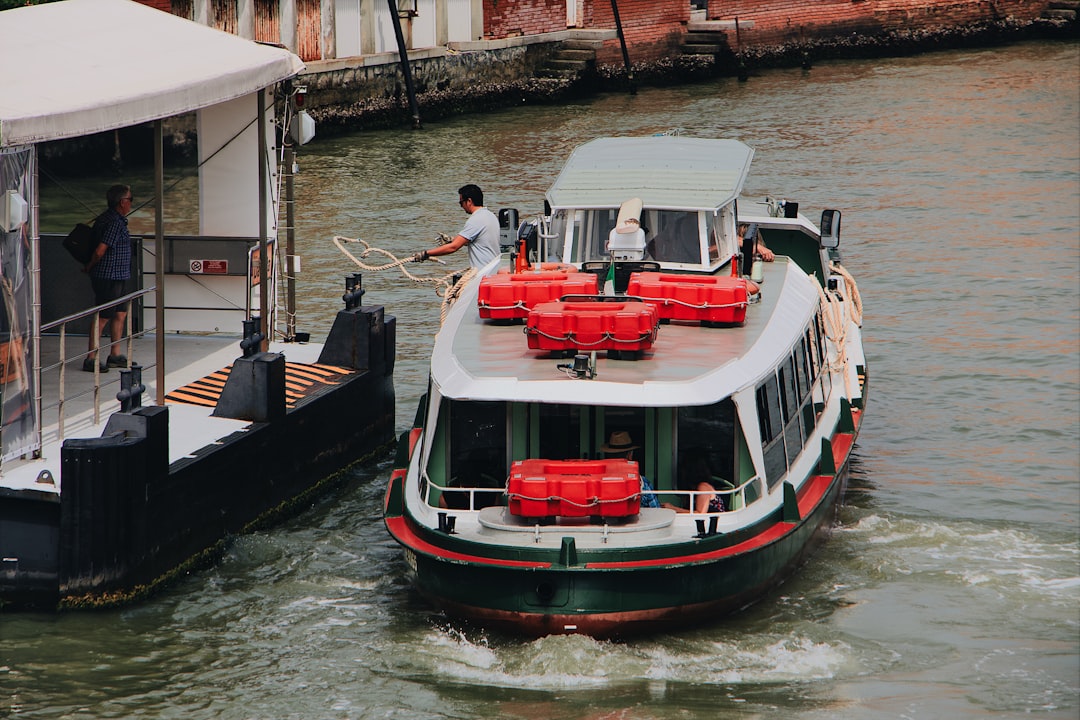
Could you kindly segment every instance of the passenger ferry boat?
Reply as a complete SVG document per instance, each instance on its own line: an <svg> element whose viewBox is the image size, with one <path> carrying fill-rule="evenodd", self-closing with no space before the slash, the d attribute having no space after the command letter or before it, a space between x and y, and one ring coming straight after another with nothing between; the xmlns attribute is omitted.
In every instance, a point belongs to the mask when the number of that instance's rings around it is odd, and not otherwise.
<svg viewBox="0 0 1080 720"><path fill-rule="evenodd" d="M795 202L739 200L754 152L740 141L664 136L601 138L577 147L547 193L548 215L520 226L510 260L495 261L466 283L434 341L429 383L385 494L385 521L390 534L403 546L411 578L422 595L451 616L525 635L575 633L616 638L706 620L748 605L794 570L832 524L865 405L867 388L859 296L854 281L838 262L840 212L826 209L818 227L799 212ZM754 264L758 240L775 252L775 261Z"/></svg>

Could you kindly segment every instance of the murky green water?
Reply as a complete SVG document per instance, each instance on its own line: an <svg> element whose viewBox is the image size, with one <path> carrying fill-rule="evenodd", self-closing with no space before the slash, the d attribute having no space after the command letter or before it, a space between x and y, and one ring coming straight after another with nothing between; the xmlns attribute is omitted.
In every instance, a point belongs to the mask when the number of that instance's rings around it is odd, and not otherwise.
<svg viewBox="0 0 1080 720"><path fill-rule="evenodd" d="M868 414L855 454L850 492L834 537L793 580L744 613L698 630L621 644L568 636L524 641L448 625L404 585L402 556L381 525L381 497L389 465L357 471L349 486L280 529L235 540L220 565L192 576L149 603L108 613L0 616L0 712L16 717L325 718L853 718L1077 717L1080 705L1080 46L1041 43L892 60L827 64L760 75L741 85L734 80L608 96L566 106L529 108L313 143L301 152L299 222L303 260L301 328L325 334L351 264L330 243L335 234L362 238L400 255L430 246L437 231L455 232L465 220L456 203L456 187L474 181L488 192L488 206L539 212L543 192L574 145L601 134L654 132L682 126L689 134L737 137L758 148L748 193L796 199L811 215L828 206L844 210L842 249L863 293L871 384ZM367 275L368 302L383 302L398 318L398 429L411 422L438 320L439 298L392 274ZM96 184L76 188L96 199Z"/></svg>

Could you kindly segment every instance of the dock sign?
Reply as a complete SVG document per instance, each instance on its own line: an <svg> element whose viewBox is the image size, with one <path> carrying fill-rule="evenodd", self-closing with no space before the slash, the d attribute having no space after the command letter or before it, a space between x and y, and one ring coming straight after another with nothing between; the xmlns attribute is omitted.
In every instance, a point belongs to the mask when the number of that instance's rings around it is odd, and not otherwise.
<svg viewBox="0 0 1080 720"><path fill-rule="evenodd" d="M205 274L224 275L228 274L228 260L200 259L193 259L189 261L189 274Z"/></svg>

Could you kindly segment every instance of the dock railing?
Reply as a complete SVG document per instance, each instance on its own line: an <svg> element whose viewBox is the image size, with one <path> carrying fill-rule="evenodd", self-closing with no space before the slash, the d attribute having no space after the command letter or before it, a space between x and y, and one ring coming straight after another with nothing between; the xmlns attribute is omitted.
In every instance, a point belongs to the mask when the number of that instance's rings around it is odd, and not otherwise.
<svg viewBox="0 0 1080 720"><path fill-rule="evenodd" d="M40 354L36 361L35 376L42 379L47 372L58 371L58 389L55 401L44 404L44 381L37 384L35 401L39 421L38 434L45 425L43 412L55 410L57 414L57 424L58 440L64 439L65 406L69 401L89 395L93 396L93 420L95 425L100 422L102 387L117 381L102 382L99 367L103 361L100 332L101 313L111 308L125 308L126 312L124 336L120 341L126 344L125 357L130 359L133 355L133 344L136 335L140 337L155 331L155 328L145 328L132 335L133 302L157 290L155 286L130 293L110 303L95 306L44 324L39 328L42 335L58 329L59 349L57 362L41 365ZM69 395L67 377L68 364L75 360L83 361L94 356L98 356L94 366L92 385L88 390L81 386ZM85 348L68 356L67 345L68 325L92 317L90 332L94 349ZM117 344L117 340L110 337L110 345ZM41 338L37 338L39 348Z"/></svg>

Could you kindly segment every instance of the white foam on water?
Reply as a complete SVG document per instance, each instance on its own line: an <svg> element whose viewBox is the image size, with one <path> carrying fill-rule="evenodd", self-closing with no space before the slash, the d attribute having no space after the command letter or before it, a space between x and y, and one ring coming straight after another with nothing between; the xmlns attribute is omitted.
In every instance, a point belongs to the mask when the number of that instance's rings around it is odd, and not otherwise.
<svg viewBox="0 0 1080 720"><path fill-rule="evenodd" d="M452 628L434 628L425 635L419 654L413 645L413 659L420 657L428 670L448 681L466 684L540 690L586 690L646 681L654 691L671 683L716 685L778 683L832 678L851 663L851 648L842 642L817 642L805 637L749 635L743 640L717 641L673 637L624 643L601 641L582 635L551 636L527 642L489 645L485 638L472 639Z"/></svg>
<svg viewBox="0 0 1080 720"><path fill-rule="evenodd" d="M1076 573L1080 559L1080 545L1076 542L1056 542L1044 540L1018 527L996 527L960 521L951 523L872 515L836 531L854 535L870 546L885 549L869 553L879 569L903 574L932 573L957 579L966 586L990 587L1005 595L1015 594L1036 595L1042 602L1058 604L1075 603L1080 597L1080 577Z"/></svg>

